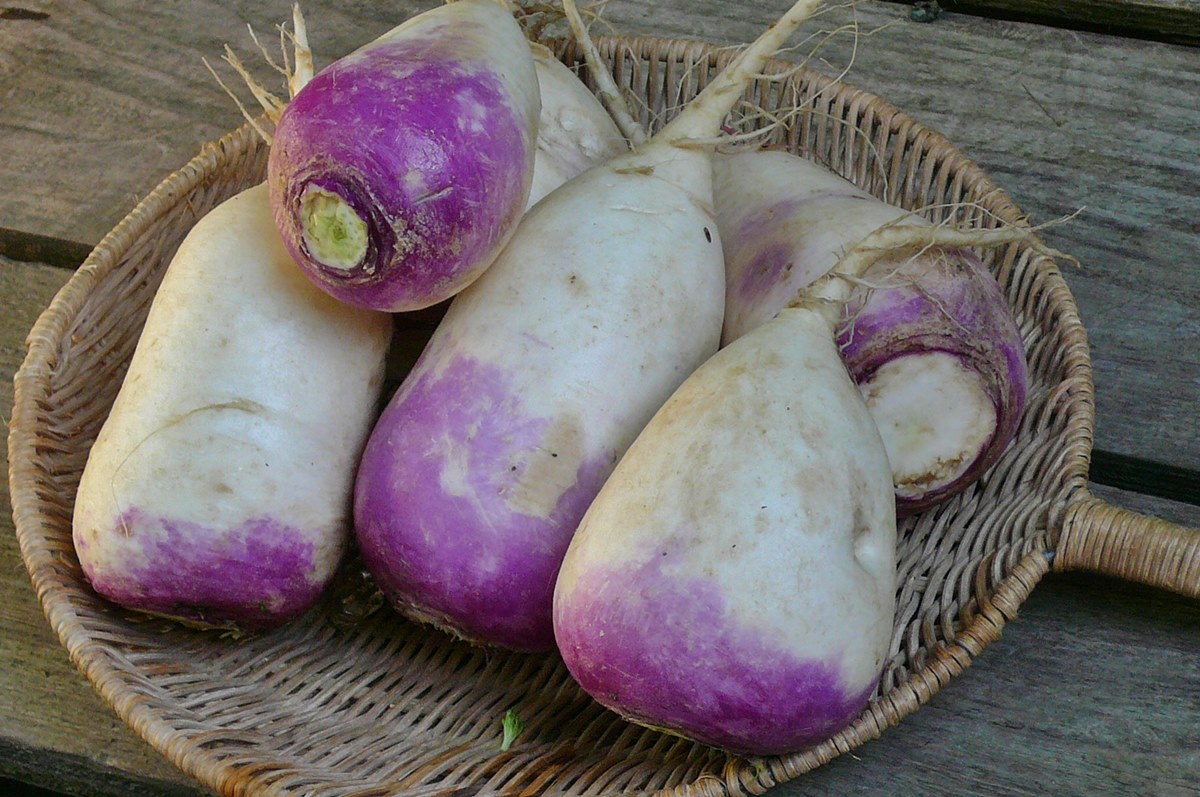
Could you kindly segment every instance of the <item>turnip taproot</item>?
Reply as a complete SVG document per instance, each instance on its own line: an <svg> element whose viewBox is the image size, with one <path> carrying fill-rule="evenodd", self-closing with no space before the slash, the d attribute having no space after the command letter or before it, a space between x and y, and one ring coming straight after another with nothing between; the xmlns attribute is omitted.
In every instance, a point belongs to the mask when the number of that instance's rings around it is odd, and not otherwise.
<svg viewBox="0 0 1200 797"><path fill-rule="evenodd" d="M354 470L378 403L391 324L389 316L346 306L321 293L295 268L273 225L264 184L222 202L195 225L174 257L158 291L118 397L90 453L76 496L73 539L84 571L97 593L126 607L207 625L252 628L279 624L309 608L327 584L350 537L348 510Z"/></svg>
<svg viewBox="0 0 1200 797"><path fill-rule="evenodd" d="M1028 376L1021 336L998 284L970 249L934 246L918 250L906 248L871 265L846 307L837 337L843 358L864 395L885 442L892 468L899 512L904 515L923 510L966 488L994 463L1015 436L1026 397ZM877 228L891 224L931 227L928 221L879 200L816 163L782 151L753 151L717 157L714 169L716 206L726 262L727 284L724 342L732 341L774 316L804 287L833 268L850 248Z"/></svg>
<svg viewBox="0 0 1200 797"><path fill-rule="evenodd" d="M723 262L712 208L710 151L722 119L769 56L819 3L801 1L721 74L655 138L572 179L531 208L501 256L481 278L456 297L421 358L388 405L369 439L355 486L355 527L365 562L391 602L403 612L474 641L520 649L542 649L552 646L551 597L561 558L580 518L622 452L675 387L717 348L723 309Z"/></svg>
<svg viewBox="0 0 1200 797"><path fill-rule="evenodd" d="M503 247L525 209L531 186L540 103L537 75L528 43L515 19L495 0L460 0L423 12L316 74L282 111L274 133L268 168L272 207L282 237L297 263L323 290L349 304L389 311L420 309L448 298L481 275Z"/></svg>

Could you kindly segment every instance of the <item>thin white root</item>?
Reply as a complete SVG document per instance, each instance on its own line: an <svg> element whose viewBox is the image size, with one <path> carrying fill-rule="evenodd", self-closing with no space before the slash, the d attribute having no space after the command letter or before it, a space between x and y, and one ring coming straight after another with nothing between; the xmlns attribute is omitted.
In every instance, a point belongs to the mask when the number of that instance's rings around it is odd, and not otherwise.
<svg viewBox="0 0 1200 797"><path fill-rule="evenodd" d="M284 25L280 25L280 47L283 58L282 65L276 62L250 27L250 37L270 67L284 76L287 83L289 98L293 98L314 76L314 62L307 38L306 26L299 5L295 4L293 8L293 30L289 32ZM229 46L225 45L223 58L239 75L264 110L267 118L274 124L278 123L287 103L265 88L249 71ZM202 59L205 65L221 87L233 100L243 116L268 145L273 144L273 136L267 132L206 60ZM290 40L293 52L290 59L287 44Z"/></svg>
<svg viewBox="0 0 1200 797"><path fill-rule="evenodd" d="M253 95L258 101L272 122L278 122L286 103L262 86L249 72L233 51L226 44L224 59L242 78Z"/></svg>
<svg viewBox="0 0 1200 797"><path fill-rule="evenodd" d="M848 299L854 283L879 260L906 252L920 253L933 247L974 247L987 248L1022 242L1041 255L1078 264L1078 260L1073 256L1047 246L1036 236L1037 232L1073 219L1081 210L1066 217L1036 226L1010 225L994 229L963 229L946 224L931 226L903 224L901 219L884 225L872 232L847 252L831 270L807 287L791 302L791 306L822 306L832 313L838 312Z"/></svg>
<svg viewBox="0 0 1200 797"><path fill-rule="evenodd" d="M269 66L286 78L290 77L290 66L286 49L284 35L282 25L280 28L280 46L283 56L284 65L277 64L266 47L259 40L252 26L247 23L247 29L248 33L264 59Z"/></svg>
<svg viewBox="0 0 1200 797"><path fill-rule="evenodd" d="M600 55L573 0L563 0L563 9L573 35L583 52L585 60L596 84L602 101L622 134L635 148L645 143L648 138L647 131L633 116L627 103L608 70L604 65Z"/></svg>
<svg viewBox="0 0 1200 797"><path fill-rule="evenodd" d="M306 25L297 2L293 7L293 30L291 37L294 53L294 68L288 80L290 93L292 98L314 77L314 63L312 53L308 43ZM286 48L284 50L286 59Z"/></svg>
<svg viewBox="0 0 1200 797"><path fill-rule="evenodd" d="M265 130L259 125L257 120L248 110L238 97L226 84L205 58L201 58L203 63L221 87L228 95L232 99L239 110L252 127L269 146L273 143L273 136Z"/></svg>

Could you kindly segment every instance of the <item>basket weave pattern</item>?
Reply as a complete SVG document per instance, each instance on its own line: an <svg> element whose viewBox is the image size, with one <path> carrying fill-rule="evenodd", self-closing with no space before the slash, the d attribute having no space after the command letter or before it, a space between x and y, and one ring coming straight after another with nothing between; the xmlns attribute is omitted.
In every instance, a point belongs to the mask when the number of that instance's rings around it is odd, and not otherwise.
<svg viewBox="0 0 1200 797"><path fill-rule="evenodd" d="M10 443L13 505L21 549L48 618L76 663L120 716L180 767L223 794L343 796L494 794L756 795L876 736L924 703L995 639L1045 572L1065 521L1079 521L1091 448L1093 407L1087 343L1071 297L1054 263L1017 244L983 254L1007 294L1026 343L1032 380L1029 402L1017 440L997 465L968 492L901 525L898 605L889 657L878 694L854 725L816 748L792 755L752 762L625 722L601 708L576 687L556 655L520 655L476 649L383 611L364 611L371 589L352 560L325 601L306 618L269 633L234 641L122 610L96 598L83 577L70 542L73 496L91 444L113 402L162 273L189 227L213 206L265 177L266 148L246 127L213 144L159 187L103 241L30 333L30 356L19 375ZM1020 210L972 163L942 137L878 98L806 70L781 81L756 84L747 100L764 108L804 107L771 133L771 140L829 166L885 200L910 208L930 207L929 218L990 226L1021 221ZM732 55L700 43L624 38L597 42L617 79L643 106L643 123L651 125L698 91ZM1200 582L1200 558L1184 537L1174 583ZM500 717L513 707L526 728L510 751L499 750ZM575 51L562 44L562 60L575 65Z"/></svg>

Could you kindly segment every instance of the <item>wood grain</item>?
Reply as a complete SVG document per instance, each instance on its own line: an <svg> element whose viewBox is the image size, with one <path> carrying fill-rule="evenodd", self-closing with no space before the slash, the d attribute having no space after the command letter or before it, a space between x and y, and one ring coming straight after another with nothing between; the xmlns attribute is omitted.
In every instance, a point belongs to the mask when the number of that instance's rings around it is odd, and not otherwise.
<svg viewBox="0 0 1200 797"><path fill-rule="evenodd" d="M1062 795L1192 795L1200 793L1200 729L1194 724L1200 704L1200 603L1095 576L1047 576L997 643L923 709L877 740L821 769L770 791L771 797L852 793L865 796L986 794L998 797L1052 793ZM0 774L83 797L115 797L132 794L196 797L210 793L183 775L121 723L74 668L44 619L19 556L6 489L0 497L0 754ZM0 414L7 419L12 409L11 378L22 358L24 334L70 273L59 268L0 260ZM1200 507L1164 502L1096 486L1097 494L1127 507L1200 527Z"/></svg>

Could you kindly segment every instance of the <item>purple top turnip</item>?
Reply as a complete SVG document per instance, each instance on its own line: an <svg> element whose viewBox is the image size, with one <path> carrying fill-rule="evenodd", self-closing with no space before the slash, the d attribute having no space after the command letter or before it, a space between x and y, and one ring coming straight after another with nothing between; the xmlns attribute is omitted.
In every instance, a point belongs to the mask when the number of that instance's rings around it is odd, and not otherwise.
<svg viewBox="0 0 1200 797"><path fill-rule="evenodd" d="M413 310L441 302L473 281L491 264L512 233L525 208L531 185L540 101L537 78L528 44L511 14L493 0L460 0L415 16L392 31L322 70L297 93L279 118L269 158L268 181L276 223L294 260L322 289L338 299L357 306L390 311Z"/></svg>
<svg viewBox="0 0 1200 797"><path fill-rule="evenodd" d="M596 700L630 720L739 753L761 755L795 752L842 730L861 711L876 688L890 642L895 602L896 526L890 474L881 439L833 344L833 321L807 309L788 308L717 353L682 384L636 439L589 509L568 549L557 583L553 604L556 640L570 673Z"/></svg>
<svg viewBox="0 0 1200 797"><path fill-rule="evenodd" d="M928 508L965 489L993 464L1015 436L1026 396L1028 376L1021 337L1001 289L973 252L965 248L933 246L885 256L864 273L845 308L838 334L838 344L882 434L893 470L898 510L903 516ZM716 163L715 190L727 271L726 313L723 340L729 343L770 318L791 302L798 291L834 267L845 253L875 229L891 224L931 227L926 221L880 201L810 161L778 150L722 156Z"/></svg>
<svg viewBox="0 0 1200 797"><path fill-rule="evenodd" d="M265 186L259 185L221 204L199 220L181 245L160 285L117 399L90 452L76 496L72 537L84 572L97 593L125 607L206 625L255 628L280 624L310 608L327 585L350 538L348 507L354 470L380 397L391 322L385 314L349 307L319 292L294 266L272 223Z"/></svg>

